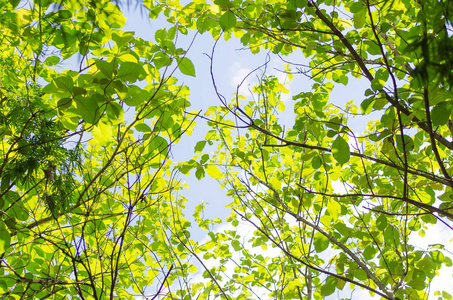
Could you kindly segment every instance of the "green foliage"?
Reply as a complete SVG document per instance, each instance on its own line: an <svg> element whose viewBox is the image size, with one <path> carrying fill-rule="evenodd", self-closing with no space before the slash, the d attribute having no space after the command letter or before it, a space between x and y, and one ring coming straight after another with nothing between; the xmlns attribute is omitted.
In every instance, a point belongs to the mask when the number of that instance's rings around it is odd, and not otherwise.
<svg viewBox="0 0 453 300"><path fill-rule="evenodd" d="M451 160L451 129L447 126L451 117L451 38L452 6L445 1L361 1L215 1L214 5L195 0L188 9L168 5L200 32L210 32L215 39L237 37L252 53L267 52L285 56L287 81L280 81L272 76L261 76L250 95L236 95L230 103L225 102L225 96L219 95L219 107L212 107L204 114L212 128L205 137L207 143L219 146L206 163L203 158L204 141L199 142L194 150L202 153L180 168L184 174L195 168L197 178L202 178L208 166L216 166L223 175L215 175L232 199L229 207L233 210L227 221L236 229L249 224L255 234L245 243L239 228L230 234L225 231L212 236L213 247L222 245L216 240L225 234L234 251L240 254L240 259L225 254L217 259L226 271L217 270L216 283L225 299L262 292L268 296L289 299L320 299L339 292L347 286L352 289L366 289L373 295L387 299L426 299L432 282L443 281L436 275L441 267L450 265L447 252L441 249L437 260L432 257L429 247L420 252L413 243L414 236L423 237L432 224L451 231L451 190L453 186ZM342 84L353 90L352 80L368 87L362 101L343 103L329 97L336 84ZM293 77L299 74L307 75L311 80L312 90L300 92L292 85L293 103L282 103L282 96ZM293 105L295 120L289 120L285 107ZM261 246L260 255L253 255L250 249ZM356 129L356 123L367 124L365 131ZM213 295L206 283L203 296ZM236 266L229 270L227 260Z"/></svg>
<svg viewBox="0 0 453 300"><path fill-rule="evenodd" d="M434 229L452 230L452 94L452 6L448 1L436 0L421 1L241 0L194 1L183 6L177 1L143 1L151 19L165 18L169 25L154 31L154 42L144 40L123 29L126 20L118 3L107 1L64 0L59 2L40 0L21 7L18 1L4 1L1 5L0 76L0 294L11 299L132 299L158 293L165 299L249 299L268 298L291 299L321 299L357 290L385 299L451 299L451 291L437 290L441 268L453 266L446 240L428 246L413 242ZM219 104L208 108L202 117L210 128L203 140L196 142L193 159L176 164L170 160L170 149L186 134L191 134L198 112L189 112L189 88L179 85L175 75L196 77L196 67L186 49L177 47L178 35L192 31L209 34L215 39L237 39L252 53L284 58L285 79L266 73L270 68L265 63L249 95L235 94L230 102L216 88ZM207 219L204 203L195 207L192 224L184 215L186 201L178 174L192 174L196 179L213 178L226 190L230 214L220 231L221 218ZM330 95L340 84L354 90L357 82L367 88L362 100L343 103ZM190 239L194 225L208 233L202 243ZM290 83L295 76L307 75L309 91ZM77 68L63 68L77 57ZM210 60L216 61L214 48ZM357 122L367 127L358 130Z"/></svg>
<svg viewBox="0 0 453 300"><path fill-rule="evenodd" d="M181 184L173 178L168 157L170 146L178 141L183 132L191 132L192 120L183 113L188 105L188 89L178 85L175 77L161 75L159 69L168 68L170 59L182 60L181 72L195 77L194 68L182 49L174 49L172 41L175 37L171 30L159 40L160 46L134 37L134 33L121 30L125 21L118 6L110 1L87 2L83 1L37 1L19 9L14 1L1 4L2 26L0 98L0 132L2 139L0 154L0 219L0 293L5 297L13 299L69 298L76 299L132 299L131 293L144 294L146 288L157 284L158 276L167 274L169 284L176 276L166 271L174 264L172 250L174 236L167 232L177 232L170 216L184 209L184 199L175 199L171 192L180 190ZM80 70L64 70L60 67L70 59L79 58ZM135 108L135 117L125 117L125 110ZM180 271L186 266L174 267Z"/></svg>

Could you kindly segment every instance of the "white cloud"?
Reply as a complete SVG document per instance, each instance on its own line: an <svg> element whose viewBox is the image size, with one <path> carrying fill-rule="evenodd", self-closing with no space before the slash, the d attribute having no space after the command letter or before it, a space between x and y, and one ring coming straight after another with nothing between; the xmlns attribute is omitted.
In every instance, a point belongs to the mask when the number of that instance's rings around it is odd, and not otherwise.
<svg viewBox="0 0 453 300"><path fill-rule="evenodd" d="M230 85L235 88L242 83L241 89L240 92L242 92L246 91L247 87L252 83L253 79L253 74L246 78L252 71L249 67L245 67L239 62L235 62L230 66L229 71Z"/></svg>

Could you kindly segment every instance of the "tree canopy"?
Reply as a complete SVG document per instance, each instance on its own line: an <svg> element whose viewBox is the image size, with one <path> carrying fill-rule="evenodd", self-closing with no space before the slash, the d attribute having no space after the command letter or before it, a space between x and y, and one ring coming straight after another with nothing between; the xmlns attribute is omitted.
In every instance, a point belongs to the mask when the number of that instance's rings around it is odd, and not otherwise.
<svg viewBox="0 0 453 300"><path fill-rule="evenodd" d="M295 299L354 298L354 292L378 299L452 299L453 289L441 272L452 265L451 240L441 239L432 244L422 242L434 230L450 233L453 229L453 124L452 120L453 48L453 2L446 0L390 0L386 1L318 0L195 0L191 2L145 0L138 4L151 24L160 24L150 41L124 29L126 21L123 12L137 3L75 0L0 1L0 137L0 299ZM256 80L245 93L241 86L227 94L218 88L217 43L221 40L237 39L250 54L264 57L263 63L247 76ZM183 79L198 75L197 61L191 61L190 45L179 49L178 37L188 35L196 44L198 34L212 36L212 47L205 50L211 63L212 106L201 112ZM228 197L229 218L205 218L203 203L189 213L184 206L193 199L184 197L185 186L193 178L213 177ZM197 123L209 127L204 137L198 137L191 160L179 161L170 154L184 136L191 136ZM359 87L366 91L360 100L341 102L330 94L341 85L352 91ZM283 78L270 73L267 67L271 58L284 62ZM191 236L197 230L207 234L203 241L194 240ZM303 79L307 87L293 86L291 82ZM355 124L367 124L364 131Z"/></svg>

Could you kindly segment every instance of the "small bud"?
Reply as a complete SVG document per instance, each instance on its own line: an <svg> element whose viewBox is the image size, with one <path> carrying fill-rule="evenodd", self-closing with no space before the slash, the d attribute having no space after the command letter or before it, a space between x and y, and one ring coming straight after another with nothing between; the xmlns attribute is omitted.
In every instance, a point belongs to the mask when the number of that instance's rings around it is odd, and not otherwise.
<svg viewBox="0 0 453 300"><path fill-rule="evenodd" d="M50 165L48 169L44 169L43 171L45 175L45 178L49 181L54 181L54 172L56 168L56 166L54 165Z"/></svg>

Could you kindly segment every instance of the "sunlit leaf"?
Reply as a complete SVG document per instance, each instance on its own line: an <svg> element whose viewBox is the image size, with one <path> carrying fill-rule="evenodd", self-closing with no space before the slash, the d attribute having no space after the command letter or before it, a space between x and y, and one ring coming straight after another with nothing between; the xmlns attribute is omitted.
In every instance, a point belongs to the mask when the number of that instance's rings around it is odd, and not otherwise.
<svg viewBox="0 0 453 300"><path fill-rule="evenodd" d="M348 143L340 136L338 136L335 140L332 145L332 154L336 161L341 165L342 165L348 162L350 157L350 152Z"/></svg>
<svg viewBox="0 0 453 300"><path fill-rule="evenodd" d="M232 11L228 10L220 17L219 22L219 23L223 30L227 31L235 27L237 21L236 18L236 17Z"/></svg>
<svg viewBox="0 0 453 300"><path fill-rule="evenodd" d="M11 238L11 236L8 230L7 229L3 229L1 230L0 231L0 253L4 253L10 246Z"/></svg>
<svg viewBox="0 0 453 300"><path fill-rule="evenodd" d="M432 110L431 113L431 118L433 126L439 126L446 125L447 121L450 117L453 106L453 105L450 100L438 103Z"/></svg>
<svg viewBox="0 0 453 300"><path fill-rule="evenodd" d="M179 62L178 68L183 74L195 77L195 68L192 62L187 57L183 57Z"/></svg>
<svg viewBox="0 0 453 300"><path fill-rule="evenodd" d="M321 252L327 249L329 245L329 239L324 235L320 233L316 233L315 235L314 242L315 249L317 252Z"/></svg>

